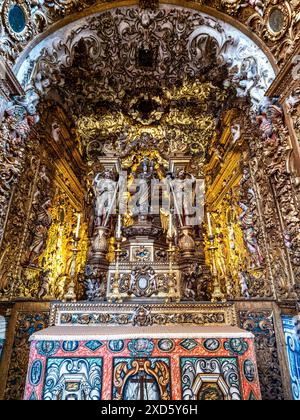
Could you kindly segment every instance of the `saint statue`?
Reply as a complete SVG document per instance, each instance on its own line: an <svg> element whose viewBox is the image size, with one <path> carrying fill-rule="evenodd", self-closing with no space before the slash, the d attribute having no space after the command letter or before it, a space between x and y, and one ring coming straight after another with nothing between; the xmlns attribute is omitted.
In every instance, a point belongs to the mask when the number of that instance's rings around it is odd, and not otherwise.
<svg viewBox="0 0 300 420"><path fill-rule="evenodd" d="M259 245L256 236L254 227L253 214L249 206L242 202L239 202L240 207L243 211L239 217L241 228L243 232L244 241L251 256L255 266L260 268L264 261L264 259L261 253Z"/></svg>
<svg viewBox="0 0 300 420"><path fill-rule="evenodd" d="M167 178L172 195L173 195L175 212L178 216L181 226L189 226L191 217L193 217L195 213L193 209L193 187L196 180L194 176L190 174L187 174L185 170L180 170L175 178L172 174L168 174Z"/></svg>
<svg viewBox="0 0 300 420"><path fill-rule="evenodd" d="M32 238L31 242L29 246L29 251L28 264L34 266L38 264L38 259L44 251L48 235L48 231L52 223L52 218L49 209L51 206L51 200L47 199L45 203L43 204L38 212L36 221L34 227L32 231Z"/></svg>
<svg viewBox="0 0 300 420"><path fill-rule="evenodd" d="M142 172L137 175L136 183L137 187L136 196L132 198L132 203L135 202L133 210L133 215L146 216L150 213L151 197L151 182L154 177L154 165L153 161L150 161L145 157L142 163Z"/></svg>
<svg viewBox="0 0 300 420"><path fill-rule="evenodd" d="M93 185L94 192L95 196L95 206L94 208L95 218L94 227L106 227L108 222L109 217L112 212L116 199L118 184L115 180L115 174L110 170L106 170L103 172L97 174L94 180Z"/></svg>

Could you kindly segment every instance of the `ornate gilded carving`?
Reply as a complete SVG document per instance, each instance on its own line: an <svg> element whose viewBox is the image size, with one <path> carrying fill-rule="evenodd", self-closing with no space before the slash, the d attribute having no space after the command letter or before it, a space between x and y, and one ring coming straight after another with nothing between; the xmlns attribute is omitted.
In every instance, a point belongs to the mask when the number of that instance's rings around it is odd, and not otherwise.
<svg viewBox="0 0 300 420"><path fill-rule="evenodd" d="M5 110L4 119L1 124L0 131L0 172L1 176L0 193L0 201L1 205L0 216L0 242L3 237L3 231L13 186L19 179L23 169L25 149L25 141L32 127L38 120L36 113L37 96L31 91L23 98L15 98L14 102L10 103Z"/></svg>
<svg viewBox="0 0 300 420"><path fill-rule="evenodd" d="M235 306L231 304L198 304L194 303L182 304L156 304L146 305L127 304L121 303L117 305L112 304L94 303L54 304L52 306L50 325L60 325L64 326L71 325L136 325L144 326L155 325L168 325L187 323L185 324L206 325L208 326L213 324L220 325L237 325L236 312Z"/></svg>
<svg viewBox="0 0 300 420"><path fill-rule="evenodd" d="M152 135L159 149L166 154L191 152L203 162L207 145L216 135L215 115L231 92L236 91L238 96L250 95L253 107L257 107L274 75L266 59L252 43L232 28L229 33L214 19L195 12L163 8L153 12L145 11L141 16L137 8L109 12L84 20L78 32L70 30L68 38L61 40L59 45L55 42L40 51L40 57L25 84L33 83L39 94L47 94L50 88L57 90L63 101L67 100L67 107L73 106L78 132L89 156L101 152L107 154L122 154L145 133ZM176 28L176 21L182 18L182 12L186 18L179 39L171 32L170 38L165 36L167 25ZM82 101L82 93L89 97L88 101ZM121 39L122 43L115 43L115 38ZM25 72L26 63L19 73ZM114 31L106 30L111 25ZM90 76L86 80L87 69ZM169 139L168 143L164 142L165 137ZM113 51L113 55L104 52Z"/></svg>
<svg viewBox="0 0 300 420"><path fill-rule="evenodd" d="M259 375L263 399L268 400L284 400L282 382L278 354L272 311L268 310L262 311L243 311L239 312L239 316L241 323L241 327L253 333L255 336L256 351Z"/></svg>
<svg viewBox="0 0 300 420"><path fill-rule="evenodd" d="M271 265L274 269L274 276L278 277L278 281L275 286L280 297L286 298L295 296L293 289L298 282L299 274L299 211L297 207L297 197L294 192L293 175L288 171L289 139L287 130L284 126L282 110L275 102L269 102L261 111L261 116L257 118L259 131L263 136L250 140L251 152L257 157L252 160L252 171L260 196L262 210L269 240L272 244L271 253ZM277 244L281 244L280 249Z"/></svg>
<svg viewBox="0 0 300 420"><path fill-rule="evenodd" d="M76 211L65 191L57 188L55 196L53 200L52 213L53 223L50 229L46 249L42 256L43 268L45 271L50 270L50 295L54 298L63 300L74 274L72 272L73 262L73 254L74 240L77 222ZM84 271L84 267L86 263L87 253L87 230L86 225L84 221L79 232L80 234L76 264L76 275ZM82 296L83 292L83 284L76 284L76 289L78 296Z"/></svg>
<svg viewBox="0 0 300 420"><path fill-rule="evenodd" d="M265 40L279 62L282 63L286 57L285 50L288 54L293 52L297 45L299 38L298 32L300 19L299 18L299 4L297 0L263 0L194 0L194 3L215 8L236 18L241 23L253 31L260 37ZM8 16L10 8L15 2L11 0L6 0L2 5L1 12L4 17L4 24L1 31L2 44L0 52L8 61L13 62L17 59L20 49L22 49L27 45L29 40L33 39L38 33L46 31L50 25L66 16L78 11L81 11L95 4L110 3L113 8L115 0L85 0L84 2L75 0L65 1L61 0L37 2L32 3L28 0L22 1L22 9L26 19L25 25L20 32L13 30L9 22ZM157 9L158 1L141 1L140 6L145 10ZM142 19L146 23L149 21L146 14ZM14 42L17 38L19 42L18 49ZM164 7L160 4L160 8ZM278 43L279 38L281 42Z"/></svg>
<svg viewBox="0 0 300 420"><path fill-rule="evenodd" d="M18 312L15 330L15 333L7 380L5 394L5 399L22 400L23 396L26 379L29 356L29 337L34 331L38 331L47 327L49 319L49 313L45 312L39 312L31 311L29 312Z"/></svg>

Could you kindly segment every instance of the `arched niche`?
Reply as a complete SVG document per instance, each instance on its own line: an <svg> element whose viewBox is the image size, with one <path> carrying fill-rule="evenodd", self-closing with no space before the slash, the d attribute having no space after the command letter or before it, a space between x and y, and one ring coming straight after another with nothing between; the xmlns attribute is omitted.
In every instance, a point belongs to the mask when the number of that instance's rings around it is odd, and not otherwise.
<svg viewBox="0 0 300 420"><path fill-rule="evenodd" d="M270 55L255 36L251 35L241 24L236 25L234 20L212 9L191 3L191 8L177 6L180 1L175 4L161 4L158 10L141 10L134 6L115 8L108 10L108 5L89 9L60 21L30 43L18 60L14 69L18 79L25 91L32 88L38 96L44 96L52 85L58 81L51 78L51 71L59 74L73 65L74 51L80 42L85 42L91 56L100 67L106 61L107 71L102 79L103 89L107 88L108 75L113 78L114 62L122 62L121 69L131 68L133 76L126 74L127 84L138 82L136 75L143 74L136 69L136 55L133 48L140 48L148 28L157 49L155 58L157 68L153 75L160 80L168 78L173 81L186 75L193 77L211 59L209 49L213 50L214 60L228 68L230 76L224 83L231 84L237 91L237 97L250 97L253 110L257 111L268 89L275 77L276 67ZM113 23L111 32L98 30L100 20ZM166 69L170 69L170 63L176 63L179 68L171 74L167 74ZM185 54L186 64L183 69L179 62L179 56ZM125 51L131 56L126 64L124 56ZM163 36L174 43L169 46ZM113 44L115 39L121 40L118 46ZM119 76L122 84L123 75L120 71ZM176 37L178 42L174 44ZM32 96L31 101L35 100Z"/></svg>

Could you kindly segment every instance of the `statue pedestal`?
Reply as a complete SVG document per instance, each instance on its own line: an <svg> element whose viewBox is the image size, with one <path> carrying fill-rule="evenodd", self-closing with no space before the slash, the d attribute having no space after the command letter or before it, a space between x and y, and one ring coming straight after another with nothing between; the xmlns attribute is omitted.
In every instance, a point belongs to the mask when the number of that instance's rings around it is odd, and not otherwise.
<svg viewBox="0 0 300 420"><path fill-rule="evenodd" d="M171 275L168 254L168 248L163 236L163 231L161 227L155 225L151 220L139 220L134 226L124 229L124 233L127 238L127 242L123 243L118 268L116 263L111 264L108 271L108 277L107 300L112 302L113 296L113 289L115 286L115 276L118 271L119 277L119 290L122 301L149 301L147 302L160 301L162 302L168 300L170 279ZM180 280L181 278L178 264L174 263L172 269L175 276L173 299L180 300L181 292Z"/></svg>
<svg viewBox="0 0 300 420"><path fill-rule="evenodd" d="M110 231L108 228L102 227L96 227L95 230L94 235L91 241L91 249L88 260L89 260L89 264L97 265L98 264L102 264L106 262L106 257L108 250L108 236Z"/></svg>

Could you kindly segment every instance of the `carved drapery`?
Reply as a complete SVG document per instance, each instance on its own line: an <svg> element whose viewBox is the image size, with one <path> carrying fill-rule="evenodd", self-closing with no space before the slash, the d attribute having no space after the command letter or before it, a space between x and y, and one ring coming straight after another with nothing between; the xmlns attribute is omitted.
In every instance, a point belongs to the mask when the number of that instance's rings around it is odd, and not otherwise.
<svg viewBox="0 0 300 420"><path fill-rule="evenodd" d="M287 56L293 53L299 40L300 7L298 0L250 0L194 0L193 5L208 6L211 10L215 9L235 18L239 22L243 24L262 39L270 49L280 64L284 64ZM0 54L12 63L16 60L20 51L26 47L29 41L39 34L45 32L53 24L63 18L96 5L109 4L114 7L116 0L87 0L83 1L73 0L66 1L62 0L35 2L28 0L22 1L22 8L27 22L20 34L13 31L8 18L9 11L13 1L5 0L1 6L1 13L4 17L3 24L1 28L1 45ZM157 7L158 1L136 2L142 7ZM161 7L164 1L159 1ZM180 4L180 0L175 3ZM17 47L16 40L19 42Z"/></svg>

